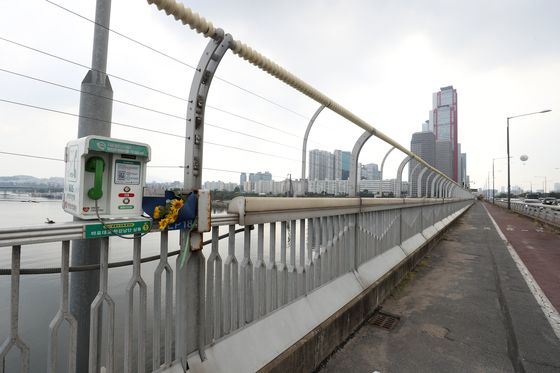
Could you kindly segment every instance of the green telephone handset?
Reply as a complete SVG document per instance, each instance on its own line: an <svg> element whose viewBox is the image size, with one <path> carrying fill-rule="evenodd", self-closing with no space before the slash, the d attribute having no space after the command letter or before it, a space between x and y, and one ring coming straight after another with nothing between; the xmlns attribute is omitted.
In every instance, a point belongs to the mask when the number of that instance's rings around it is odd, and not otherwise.
<svg viewBox="0 0 560 373"><path fill-rule="evenodd" d="M105 164L104 160L100 157L91 157L86 161L85 168L86 172L94 172L94 186L88 190L87 194L89 198L95 200L99 200L103 195L102 187L103 175Z"/></svg>

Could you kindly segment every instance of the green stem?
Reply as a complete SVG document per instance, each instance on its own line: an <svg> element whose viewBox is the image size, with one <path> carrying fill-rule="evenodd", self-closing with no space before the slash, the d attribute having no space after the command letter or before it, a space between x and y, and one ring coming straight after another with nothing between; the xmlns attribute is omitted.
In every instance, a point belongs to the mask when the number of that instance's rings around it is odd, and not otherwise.
<svg viewBox="0 0 560 373"><path fill-rule="evenodd" d="M196 227L197 223L197 216L190 228L187 232L186 237L184 241L183 246L181 249L180 265L180 269L182 269L186 258L186 253L187 253L189 249L190 239L190 235L193 229Z"/></svg>

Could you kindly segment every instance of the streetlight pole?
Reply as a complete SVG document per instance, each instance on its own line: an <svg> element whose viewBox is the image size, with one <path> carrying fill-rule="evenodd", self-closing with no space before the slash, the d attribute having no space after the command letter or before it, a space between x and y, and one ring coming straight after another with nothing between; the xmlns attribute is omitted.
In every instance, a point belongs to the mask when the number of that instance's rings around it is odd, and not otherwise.
<svg viewBox="0 0 560 373"><path fill-rule="evenodd" d="M510 176L511 178L510 171L510 153L509 130L509 123L510 119L526 116L544 113L550 112L552 110L548 109L542 111L523 114L509 117L507 117L507 149L508 165L507 169L508 173L508 183L507 202L507 206L510 211L511 209L511 181Z"/></svg>

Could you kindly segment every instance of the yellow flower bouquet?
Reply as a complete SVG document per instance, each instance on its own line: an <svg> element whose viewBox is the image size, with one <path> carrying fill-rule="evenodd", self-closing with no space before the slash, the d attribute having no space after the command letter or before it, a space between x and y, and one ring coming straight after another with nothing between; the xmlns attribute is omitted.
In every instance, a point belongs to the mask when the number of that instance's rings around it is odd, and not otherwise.
<svg viewBox="0 0 560 373"><path fill-rule="evenodd" d="M168 225L172 224L176 222L179 214L180 209L185 205L183 199L172 199L168 200L165 206L160 205L155 207L153 217L155 220L159 220L159 229L162 230L166 229Z"/></svg>

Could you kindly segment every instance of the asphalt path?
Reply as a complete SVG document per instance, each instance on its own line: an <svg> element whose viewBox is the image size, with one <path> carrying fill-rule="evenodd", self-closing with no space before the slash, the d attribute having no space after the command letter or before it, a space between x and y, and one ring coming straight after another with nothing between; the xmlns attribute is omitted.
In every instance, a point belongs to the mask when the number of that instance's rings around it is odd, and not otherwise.
<svg viewBox="0 0 560 373"><path fill-rule="evenodd" d="M519 256L533 277L556 310L560 311L560 235L556 229L551 228L540 222L531 218L507 210L507 209L487 203L484 204L511 245Z"/></svg>
<svg viewBox="0 0 560 373"><path fill-rule="evenodd" d="M382 311L401 317L394 330L386 330L367 322L321 367L320 372L455 372L560 372L560 342L544 313L482 203L477 202L446 232L442 239L427 256L382 305Z"/></svg>

